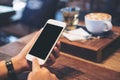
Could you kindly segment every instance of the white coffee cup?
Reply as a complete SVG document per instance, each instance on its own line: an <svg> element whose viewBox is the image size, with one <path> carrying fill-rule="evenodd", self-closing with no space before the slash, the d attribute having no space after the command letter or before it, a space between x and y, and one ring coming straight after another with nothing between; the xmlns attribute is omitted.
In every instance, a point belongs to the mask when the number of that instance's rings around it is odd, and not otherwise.
<svg viewBox="0 0 120 80"><path fill-rule="evenodd" d="M112 19L111 15L106 13L102 13L98 12L99 13L90 13L86 15L85 16L85 25L88 31L94 34L100 34L104 32L106 32L112 29L112 25L111 21Z"/></svg>

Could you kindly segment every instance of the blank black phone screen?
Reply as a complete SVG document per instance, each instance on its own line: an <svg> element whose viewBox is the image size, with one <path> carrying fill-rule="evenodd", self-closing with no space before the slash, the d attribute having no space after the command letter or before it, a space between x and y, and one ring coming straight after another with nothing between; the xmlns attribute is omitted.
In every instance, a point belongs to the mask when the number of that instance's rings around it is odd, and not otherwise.
<svg viewBox="0 0 120 80"><path fill-rule="evenodd" d="M61 32L63 28L59 26L52 25L47 23L45 27L36 41L29 53L30 54L38 57L42 59L45 59L47 55L51 49L54 43L58 37Z"/></svg>

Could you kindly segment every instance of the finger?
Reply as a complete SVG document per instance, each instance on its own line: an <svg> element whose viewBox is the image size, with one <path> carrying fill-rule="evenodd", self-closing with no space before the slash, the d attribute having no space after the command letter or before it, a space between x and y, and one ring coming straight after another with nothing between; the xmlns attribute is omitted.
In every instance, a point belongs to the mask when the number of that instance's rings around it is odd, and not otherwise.
<svg viewBox="0 0 120 80"><path fill-rule="evenodd" d="M47 60L47 62L43 65L46 66L51 66L54 62L51 60Z"/></svg>
<svg viewBox="0 0 120 80"><path fill-rule="evenodd" d="M26 48L28 49L29 48L32 46L40 34L40 31L38 31L34 36L25 47Z"/></svg>
<svg viewBox="0 0 120 80"><path fill-rule="evenodd" d="M56 46L59 50L61 47L61 42L59 40L56 44Z"/></svg>
<svg viewBox="0 0 120 80"><path fill-rule="evenodd" d="M22 50L20 53L22 54L18 54L24 57L25 55L26 57L26 55L33 45L37 38L40 34L42 32L38 31L35 35L26 45Z"/></svg>
<svg viewBox="0 0 120 80"><path fill-rule="evenodd" d="M53 64L54 62L55 64L55 60L59 55L58 53L56 58L54 54L53 56L54 53L52 52L49 57L47 61L44 66L49 66Z"/></svg>
<svg viewBox="0 0 120 80"><path fill-rule="evenodd" d="M33 59L32 66L32 71L38 71L40 68L40 66L37 59Z"/></svg>
<svg viewBox="0 0 120 80"><path fill-rule="evenodd" d="M60 50L56 47L55 46L52 52L53 56L56 58L58 58L60 55Z"/></svg>
<svg viewBox="0 0 120 80"><path fill-rule="evenodd" d="M51 65L55 62L55 58L52 54L49 56L49 60L48 58L46 65Z"/></svg>

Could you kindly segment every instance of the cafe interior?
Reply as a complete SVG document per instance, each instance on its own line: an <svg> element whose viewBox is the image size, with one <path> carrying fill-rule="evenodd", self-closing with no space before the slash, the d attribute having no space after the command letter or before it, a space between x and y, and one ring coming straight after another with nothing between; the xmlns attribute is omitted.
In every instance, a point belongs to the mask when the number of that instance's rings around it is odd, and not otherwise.
<svg viewBox="0 0 120 80"><path fill-rule="evenodd" d="M64 22L64 17L61 10L62 9L66 7L77 7L81 10L79 10L79 15L77 16L78 20L77 24L76 24L72 34L72 30L67 32L65 30L66 36L65 34L60 37L61 47L60 52L60 56L52 66L47 67L51 72L55 73L55 74L59 79L60 80L120 80L120 0L0 0L0 61L7 59L5 58L10 58L18 54L22 49L31 39L35 34L35 33L43 27L45 23L48 19L53 19ZM86 14L93 13L97 13L106 13L111 15L112 16L111 20L112 28L108 31L104 32L101 34L96 34L88 33L90 32L86 29L85 16ZM22 73L17 76L21 79L18 80L26 80L27 72ZM83 36L79 39L73 36L84 34L84 36L86 32L88 34L91 36L83 39ZM82 32L80 32L80 29L85 30ZM96 29L99 25L99 23L96 27ZM69 35L71 31L71 36Z"/></svg>

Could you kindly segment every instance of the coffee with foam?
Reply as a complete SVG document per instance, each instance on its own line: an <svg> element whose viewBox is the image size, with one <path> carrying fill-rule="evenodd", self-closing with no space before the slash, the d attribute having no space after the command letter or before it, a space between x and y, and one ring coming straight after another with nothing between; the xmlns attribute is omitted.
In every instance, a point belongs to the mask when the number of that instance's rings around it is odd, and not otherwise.
<svg viewBox="0 0 120 80"><path fill-rule="evenodd" d="M111 19L111 15L110 15L106 13L89 13L91 14L87 14L86 17L91 20L106 20Z"/></svg>
<svg viewBox="0 0 120 80"><path fill-rule="evenodd" d="M104 32L108 31L112 29L112 22L111 24L112 16L111 15L107 13L103 13L99 12L100 13L90 13L86 15L85 16L85 24L88 31L94 34L100 34Z"/></svg>

